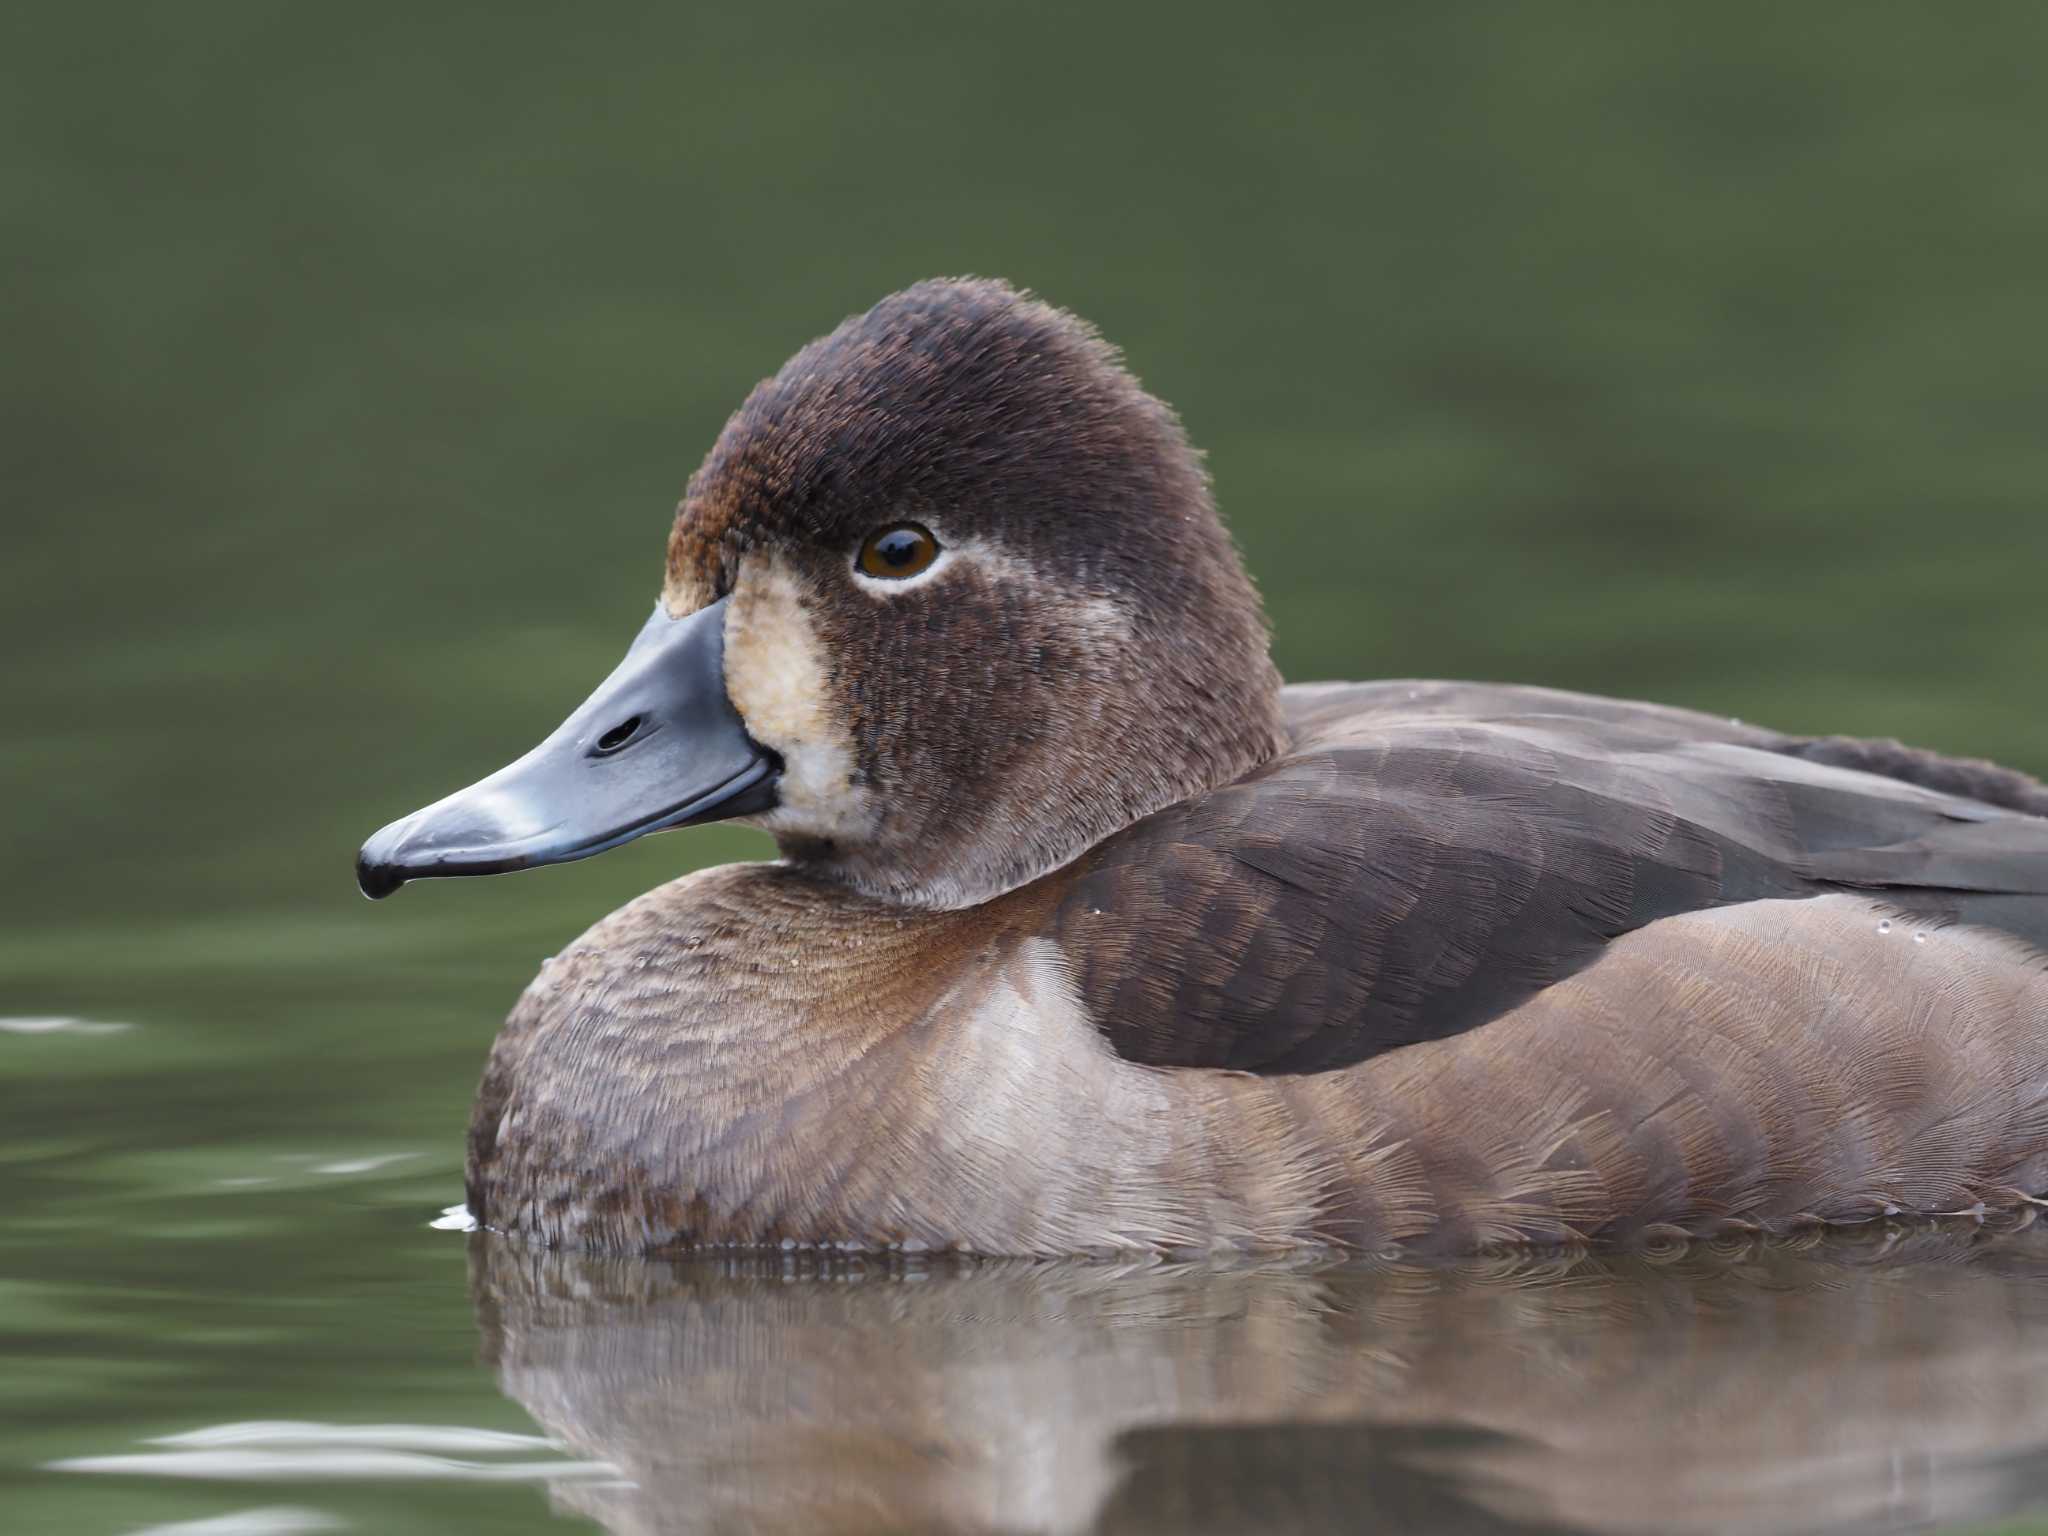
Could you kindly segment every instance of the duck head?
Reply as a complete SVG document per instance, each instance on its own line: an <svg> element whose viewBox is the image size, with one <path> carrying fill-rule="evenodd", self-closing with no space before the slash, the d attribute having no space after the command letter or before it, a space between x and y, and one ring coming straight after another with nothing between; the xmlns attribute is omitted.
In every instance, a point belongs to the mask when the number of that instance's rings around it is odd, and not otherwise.
<svg viewBox="0 0 2048 1536"><path fill-rule="evenodd" d="M357 871L366 895L384 896L410 878L505 871L585 857L652 831L733 818L771 831L791 863L879 899L928 909L970 906L1034 879L1148 813L1242 775L1280 749L1279 685L1257 596L1214 509L1205 475L1172 410L1145 392L1086 323L994 281L922 282L804 348L740 406L690 483L670 535L661 598L618 669L539 747L503 770L380 831L362 848Z"/></svg>

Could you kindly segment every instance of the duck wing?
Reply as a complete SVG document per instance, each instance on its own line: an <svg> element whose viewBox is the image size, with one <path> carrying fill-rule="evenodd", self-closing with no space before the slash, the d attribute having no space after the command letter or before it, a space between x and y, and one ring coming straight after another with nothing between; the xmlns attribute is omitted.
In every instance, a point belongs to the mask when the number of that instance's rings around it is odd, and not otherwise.
<svg viewBox="0 0 2048 1536"><path fill-rule="evenodd" d="M1896 908L1903 922L1993 927L2048 949L2048 814L2048 790L2017 772L1878 742L1790 737L1691 712L1529 688L1394 683L1287 690L1293 750L1245 780L1156 814L1106 842L1074 866L1051 922L1092 1018L1121 1057L1148 1064L1304 1074L1342 1068L1404 1045L1459 1034L1495 1019L1595 960L1612 940L1665 917L1739 903L1862 890Z"/></svg>

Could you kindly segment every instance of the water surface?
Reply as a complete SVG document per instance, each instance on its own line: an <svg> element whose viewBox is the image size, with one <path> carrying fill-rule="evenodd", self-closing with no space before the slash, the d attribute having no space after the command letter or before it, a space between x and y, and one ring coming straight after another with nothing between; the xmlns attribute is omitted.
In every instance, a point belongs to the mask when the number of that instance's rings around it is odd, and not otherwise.
<svg viewBox="0 0 2048 1536"><path fill-rule="evenodd" d="M2048 1505L2048 1235L1963 1224L1866 1227L1812 1242L1735 1244L1643 1255L1504 1255L1443 1268L1331 1262L1052 1264L782 1253L714 1259L602 1259L540 1252L500 1238L426 1226L421 1199L452 1171L277 1153L267 1176L211 1176L205 1192L170 1198L143 1164L96 1192L47 1177L48 1204L24 1229L79 1251L78 1273L42 1260L8 1286L9 1434L0 1479L11 1529L177 1529L177 1521L240 1521L191 1531L539 1529L574 1521L616 1532L1428 1531L1879 1531L1994 1526ZM137 1230L120 1246L92 1234L125 1206ZM187 1184L208 1165L199 1149L170 1163Z"/></svg>

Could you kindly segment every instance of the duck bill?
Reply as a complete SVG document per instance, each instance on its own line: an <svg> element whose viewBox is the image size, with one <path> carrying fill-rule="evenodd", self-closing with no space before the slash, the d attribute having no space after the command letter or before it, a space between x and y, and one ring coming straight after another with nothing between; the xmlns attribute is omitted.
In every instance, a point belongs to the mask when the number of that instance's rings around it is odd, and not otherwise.
<svg viewBox="0 0 2048 1536"><path fill-rule="evenodd" d="M564 723L528 754L492 775L383 828L363 845L356 866L363 894L377 900L412 879L501 873L586 858L655 831L766 812L774 807L777 758L752 740L726 692L723 673L725 599L680 619L670 618L659 605L614 671Z"/></svg>

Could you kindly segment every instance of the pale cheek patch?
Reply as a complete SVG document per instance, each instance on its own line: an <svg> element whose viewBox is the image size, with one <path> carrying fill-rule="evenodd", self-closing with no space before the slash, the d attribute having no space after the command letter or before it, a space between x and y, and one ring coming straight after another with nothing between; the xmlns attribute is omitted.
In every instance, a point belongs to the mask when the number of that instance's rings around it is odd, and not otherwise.
<svg viewBox="0 0 2048 1536"><path fill-rule="evenodd" d="M743 562L726 620L724 668L728 695L754 739L778 752L784 760L778 808L757 823L768 830L845 840L857 838L872 829L873 815L866 796L852 784L853 750L849 731L830 706L822 644L800 599L799 584L786 566L771 556L753 555Z"/></svg>

